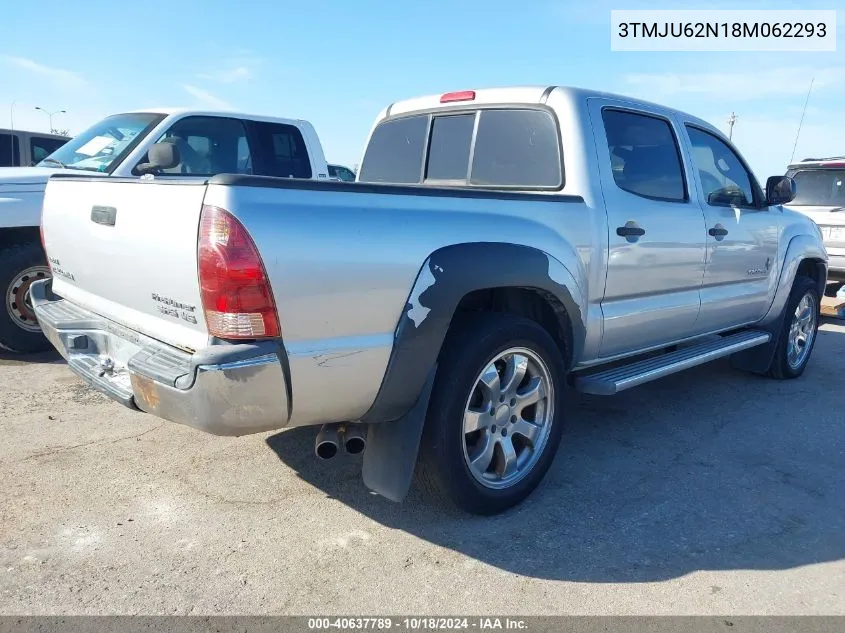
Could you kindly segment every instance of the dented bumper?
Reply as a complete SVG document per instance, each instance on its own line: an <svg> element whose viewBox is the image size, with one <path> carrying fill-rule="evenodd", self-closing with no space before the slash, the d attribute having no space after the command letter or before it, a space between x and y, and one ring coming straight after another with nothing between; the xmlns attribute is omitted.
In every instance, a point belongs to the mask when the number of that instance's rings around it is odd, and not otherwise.
<svg viewBox="0 0 845 633"><path fill-rule="evenodd" d="M281 428L289 421L289 396L282 361L283 349L274 342L237 345L216 345L194 354L172 347L128 329L52 294L49 279L33 283L30 292L34 309L45 335L67 361L69 368L92 387L124 405L176 423L184 424L216 435L243 435Z"/></svg>

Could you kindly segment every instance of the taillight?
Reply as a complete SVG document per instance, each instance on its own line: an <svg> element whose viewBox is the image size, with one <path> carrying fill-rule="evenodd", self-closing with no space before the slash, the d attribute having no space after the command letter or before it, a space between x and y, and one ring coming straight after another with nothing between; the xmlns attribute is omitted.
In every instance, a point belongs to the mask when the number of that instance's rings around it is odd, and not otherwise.
<svg viewBox="0 0 845 633"><path fill-rule="evenodd" d="M471 90L466 91L452 92L443 94L440 98L440 103L445 103L474 100L476 95L475 91Z"/></svg>
<svg viewBox="0 0 845 633"><path fill-rule="evenodd" d="M198 242L198 272L202 302L209 334L221 338L258 338L279 336L280 330L277 312L267 275L256 247L243 225L233 216L222 208L203 205Z"/></svg>

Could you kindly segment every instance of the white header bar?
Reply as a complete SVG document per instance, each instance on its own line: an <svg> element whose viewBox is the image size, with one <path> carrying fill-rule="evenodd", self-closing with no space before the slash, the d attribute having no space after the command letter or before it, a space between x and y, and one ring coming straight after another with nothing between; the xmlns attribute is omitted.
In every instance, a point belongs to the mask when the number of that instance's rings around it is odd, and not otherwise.
<svg viewBox="0 0 845 633"><path fill-rule="evenodd" d="M836 10L611 10L611 51L688 51L731 52L836 52Z"/></svg>

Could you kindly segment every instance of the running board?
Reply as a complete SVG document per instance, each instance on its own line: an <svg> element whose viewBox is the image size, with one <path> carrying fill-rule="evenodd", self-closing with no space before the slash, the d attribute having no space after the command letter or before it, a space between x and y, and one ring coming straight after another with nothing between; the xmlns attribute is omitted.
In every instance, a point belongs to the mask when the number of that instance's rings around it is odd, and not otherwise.
<svg viewBox="0 0 845 633"><path fill-rule="evenodd" d="M622 391L743 350L770 342L771 335L767 332L752 330L747 330L730 335L724 336L719 340L704 342L677 350L669 353L589 375L578 376L574 384L580 392L597 395L612 395Z"/></svg>

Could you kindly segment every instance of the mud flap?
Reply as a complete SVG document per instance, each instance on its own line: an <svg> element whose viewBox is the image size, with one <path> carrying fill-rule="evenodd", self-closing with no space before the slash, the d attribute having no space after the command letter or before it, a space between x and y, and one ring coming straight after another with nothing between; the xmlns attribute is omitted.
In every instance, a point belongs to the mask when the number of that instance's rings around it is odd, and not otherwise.
<svg viewBox="0 0 845 633"><path fill-rule="evenodd" d="M411 485L429 401L436 373L437 364L432 369L416 403L403 417L389 422L368 424L366 449L364 455L362 471L364 484L371 490L392 501L401 502L407 494Z"/></svg>
<svg viewBox="0 0 845 633"><path fill-rule="evenodd" d="M734 354L730 356L730 364L732 368L756 374L765 374L770 368L783 331L783 321L779 319L767 327L759 327L754 329L770 332L771 338L768 343L750 348Z"/></svg>

